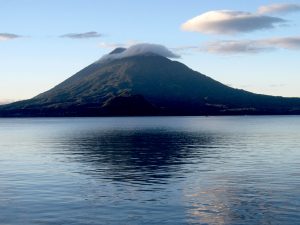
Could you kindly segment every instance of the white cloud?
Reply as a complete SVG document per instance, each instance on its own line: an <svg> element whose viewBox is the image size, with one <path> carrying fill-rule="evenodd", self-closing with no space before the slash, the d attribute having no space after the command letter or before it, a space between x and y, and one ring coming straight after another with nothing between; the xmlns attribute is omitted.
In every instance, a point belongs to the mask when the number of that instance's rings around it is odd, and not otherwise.
<svg viewBox="0 0 300 225"><path fill-rule="evenodd" d="M108 54L103 56L98 62L102 62L104 61L118 59L135 56L140 55L150 54L154 54L169 58L179 58L180 56L174 53L164 46L163 45L144 43L140 43L142 44L137 44L130 47L124 50L123 52L114 54Z"/></svg>
<svg viewBox="0 0 300 225"><path fill-rule="evenodd" d="M300 11L300 4L282 3L280 4L275 4L263 6L259 7L258 12L261 14L283 14L295 12Z"/></svg>
<svg viewBox="0 0 300 225"><path fill-rule="evenodd" d="M99 33L94 31L89 31L91 32L79 33L71 33L62 35L59 37L65 38L78 39L82 39L97 38L102 36L103 35Z"/></svg>
<svg viewBox="0 0 300 225"><path fill-rule="evenodd" d="M300 36L298 37L294 37L272 38L268 39L248 40L227 40L210 42L206 43L203 47L198 47L199 50L208 52L212 53L223 54L250 54L263 52L267 51L280 49L295 50L300 50Z"/></svg>
<svg viewBox="0 0 300 225"><path fill-rule="evenodd" d="M182 24L181 28L186 31L198 32L208 34L233 34L237 33L250 32L258 30L271 29L275 27L276 25L285 23L286 21L280 18L253 13L238 11L222 10L217 11L210 11L193 18Z"/></svg>
<svg viewBox="0 0 300 225"><path fill-rule="evenodd" d="M14 39L22 37L20 35L9 33L0 33L0 41L5 41Z"/></svg>

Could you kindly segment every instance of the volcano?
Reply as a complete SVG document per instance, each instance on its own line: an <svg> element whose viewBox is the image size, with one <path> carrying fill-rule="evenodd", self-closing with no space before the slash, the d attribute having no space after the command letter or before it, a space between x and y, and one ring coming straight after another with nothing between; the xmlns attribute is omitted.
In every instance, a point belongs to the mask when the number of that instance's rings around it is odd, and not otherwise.
<svg viewBox="0 0 300 225"><path fill-rule="evenodd" d="M149 51L131 55L129 49L117 48L101 59L93 63L53 88L31 99L0 106L0 116L5 117L48 116L130 116L163 115L264 115L287 114L300 114L300 98L287 98L257 94L227 86L209 77L191 69L179 62L169 59L167 54L159 54Z"/></svg>

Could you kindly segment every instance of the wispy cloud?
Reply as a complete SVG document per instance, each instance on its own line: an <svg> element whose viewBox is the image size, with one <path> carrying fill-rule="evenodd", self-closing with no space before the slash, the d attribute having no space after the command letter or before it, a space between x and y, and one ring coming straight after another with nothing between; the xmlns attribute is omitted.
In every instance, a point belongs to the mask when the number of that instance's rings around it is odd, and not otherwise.
<svg viewBox="0 0 300 225"><path fill-rule="evenodd" d="M62 35L59 37L65 38L78 39L82 39L97 38L102 36L103 35L99 33L94 31L90 31L92 32L78 33L70 33Z"/></svg>
<svg viewBox="0 0 300 225"><path fill-rule="evenodd" d="M223 54L254 54L262 52L280 49L295 50L300 50L300 36L299 37L295 37L273 38L268 39L248 40L228 40L209 42L203 46L199 48L199 50L208 52L212 53Z"/></svg>
<svg viewBox="0 0 300 225"><path fill-rule="evenodd" d="M186 31L198 32L206 34L231 34L252 32L258 30L271 29L278 25L286 23L286 20L281 18L263 15L256 13L252 13L239 11L223 10L217 11L210 11L193 18L182 24L181 28Z"/></svg>
<svg viewBox="0 0 300 225"><path fill-rule="evenodd" d="M219 41L209 42L202 46L201 50L206 52L220 54L251 54L274 50L274 46L270 46L265 44L260 40L222 40L224 41Z"/></svg>
<svg viewBox="0 0 300 225"><path fill-rule="evenodd" d="M259 7L258 12L258 13L263 14L285 14L300 11L300 4L282 3L280 4L275 4L267 5Z"/></svg>
<svg viewBox="0 0 300 225"><path fill-rule="evenodd" d="M181 54L192 52L205 52L219 54L227 55L232 54L254 54L282 49L291 50L300 50L300 36L293 37L271 38L266 39L246 40L225 40L213 41L207 42L201 45L196 45L182 46L171 48L176 52L181 52Z"/></svg>
<svg viewBox="0 0 300 225"><path fill-rule="evenodd" d="M11 40L22 37L22 36L16 34L8 33L0 33L0 41L4 41Z"/></svg>

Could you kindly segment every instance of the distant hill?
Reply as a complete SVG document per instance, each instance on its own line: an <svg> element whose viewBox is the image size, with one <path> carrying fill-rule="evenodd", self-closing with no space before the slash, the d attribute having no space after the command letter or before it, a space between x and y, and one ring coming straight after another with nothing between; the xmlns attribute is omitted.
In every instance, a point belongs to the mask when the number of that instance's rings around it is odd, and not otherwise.
<svg viewBox="0 0 300 225"><path fill-rule="evenodd" d="M0 106L0 116L86 116L149 115L236 115L291 114L300 114L300 98L287 98L256 94L246 91L229 87L187 67L183 64L150 52L142 54L119 58L114 57L98 61L88 66L55 87L31 99ZM110 55L121 54L127 49L117 48Z"/></svg>

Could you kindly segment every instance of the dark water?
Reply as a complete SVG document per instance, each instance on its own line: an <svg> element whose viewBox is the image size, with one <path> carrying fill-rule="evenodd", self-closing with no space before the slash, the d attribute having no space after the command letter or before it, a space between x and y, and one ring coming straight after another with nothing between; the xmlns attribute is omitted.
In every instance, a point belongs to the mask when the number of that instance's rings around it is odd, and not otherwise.
<svg viewBox="0 0 300 225"><path fill-rule="evenodd" d="M270 224L291 225L300 224L300 117L293 116L275 117L183 117L95 118L0 119L0 225L65 224L71 225L84 224L231 224Z"/></svg>

